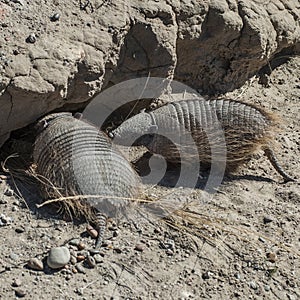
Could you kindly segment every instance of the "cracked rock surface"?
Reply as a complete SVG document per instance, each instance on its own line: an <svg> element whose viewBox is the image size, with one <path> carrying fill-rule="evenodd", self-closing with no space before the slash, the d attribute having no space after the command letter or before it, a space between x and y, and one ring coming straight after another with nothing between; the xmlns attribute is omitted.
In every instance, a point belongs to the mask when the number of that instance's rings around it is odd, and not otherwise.
<svg viewBox="0 0 300 300"><path fill-rule="evenodd" d="M178 1L174 0L158 1L100 1L96 0L84 1L8 1L0 1L0 147L8 137L11 131L26 126L48 112L66 105L85 103L95 95L108 87L125 80L143 76L155 76L178 80L202 92L211 94L230 91L242 85L278 54L299 53L300 29L299 21L300 5L297 0L243 1L228 0L198 1ZM59 14L59 18L53 18L54 14Z"/></svg>

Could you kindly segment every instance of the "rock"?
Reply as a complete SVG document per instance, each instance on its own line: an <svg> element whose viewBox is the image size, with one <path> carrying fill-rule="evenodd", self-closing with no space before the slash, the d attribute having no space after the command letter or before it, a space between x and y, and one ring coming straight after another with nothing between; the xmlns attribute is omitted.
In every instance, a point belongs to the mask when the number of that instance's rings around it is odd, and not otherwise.
<svg viewBox="0 0 300 300"><path fill-rule="evenodd" d="M267 292L271 290L269 289L271 289L269 285L264 285L264 290Z"/></svg>
<svg viewBox="0 0 300 300"><path fill-rule="evenodd" d="M22 281L20 279L16 279L12 282L12 286L15 287L20 287L22 285Z"/></svg>
<svg viewBox="0 0 300 300"><path fill-rule="evenodd" d="M7 188L4 194L7 196L9 196L9 197L14 195L14 191L12 189L8 188Z"/></svg>
<svg viewBox="0 0 300 300"><path fill-rule="evenodd" d="M15 295L20 298L22 298L26 296L27 292L23 289L16 289L15 291Z"/></svg>
<svg viewBox="0 0 300 300"><path fill-rule="evenodd" d="M264 238L260 237L259 236L258 240L263 243L267 242L266 241Z"/></svg>
<svg viewBox="0 0 300 300"><path fill-rule="evenodd" d="M140 252L143 252L145 248L144 244L137 244L134 249Z"/></svg>
<svg viewBox="0 0 300 300"><path fill-rule="evenodd" d="M202 274L202 279L206 280L209 279L210 279L211 275L212 274L208 271Z"/></svg>
<svg viewBox="0 0 300 300"><path fill-rule="evenodd" d="M25 229L22 225L22 227L16 227L15 230L16 233L22 233L26 230Z"/></svg>
<svg viewBox="0 0 300 300"><path fill-rule="evenodd" d="M79 250L82 250L86 248L86 246L83 242L79 242L77 246Z"/></svg>
<svg viewBox="0 0 300 300"><path fill-rule="evenodd" d="M164 249L168 249L173 250L175 249L175 244L174 240L170 239L166 239L166 240L160 243L160 247Z"/></svg>
<svg viewBox="0 0 300 300"><path fill-rule="evenodd" d="M83 255L77 255L76 260L77 258L77 262L79 262L84 261L86 257Z"/></svg>
<svg viewBox="0 0 300 300"><path fill-rule="evenodd" d="M96 230L90 225L89 224L86 228L87 231L89 235L93 238L97 238L98 234L97 230Z"/></svg>
<svg viewBox="0 0 300 300"><path fill-rule="evenodd" d="M269 261L273 263L275 263L277 261L277 257L276 253L272 252L268 252L270 253L266 253L268 254L266 255L268 260Z"/></svg>
<svg viewBox="0 0 300 300"><path fill-rule="evenodd" d="M54 13L50 18L51 21L54 22L58 21L60 18L60 14L58 13Z"/></svg>
<svg viewBox="0 0 300 300"><path fill-rule="evenodd" d="M121 254L122 253L122 249L121 248L117 248L117 247L113 249L114 252L118 254Z"/></svg>
<svg viewBox="0 0 300 300"><path fill-rule="evenodd" d="M34 33L30 34L26 39L27 44L28 43L32 43L32 44L36 42L36 37Z"/></svg>
<svg viewBox="0 0 300 300"><path fill-rule="evenodd" d="M73 12L64 14L64 22L73 26L57 26L60 14L53 11L50 22L42 22L36 34L32 33L27 37L20 33L29 33L37 27L33 18L20 23L24 13L19 9L9 15L9 21L1 22L5 29L5 37L1 36L1 43L9 54L3 61L5 69L1 67L0 104L0 147L8 138L11 131L27 126L43 115L65 105L66 110L73 106L83 108L91 97L111 85L130 79L148 75L177 80L206 93L223 93L241 86L276 56L286 49L299 51L300 25L296 18L300 13L300 9L295 0L285 5L266 5L264 1L197 1L188 0L184 1L172 1L172 6L165 1L128 1L125 11L123 1L116 1L113 6L101 5L101 23L97 13L89 14L88 24L93 25L84 27L82 17L74 18ZM49 5L45 2L30 2L30 11L49 12ZM69 11L68 1L59 4L59 12ZM22 53L12 56L15 48L22 48ZM162 94L164 88L156 91L158 95ZM16 23L20 34L16 34ZM28 6L24 0L24 9Z"/></svg>
<svg viewBox="0 0 300 300"><path fill-rule="evenodd" d="M100 250L92 248L90 250L89 248L89 253L92 255L99 254L100 252Z"/></svg>
<svg viewBox="0 0 300 300"><path fill-rule="evenodd" d="M9 225L12 223L13 223L13 219L10 217L3 214L1 214L0 217L0 221L2 222L2 226Z"/></svg>
<svg viewBox="0 0 300 300"><path fill-rule="evenodd" d="M77 258L75 256L71 255L70 262L73 266L74 265L77 263Z"/></svg>
<svg viewBox="0 0 300 300"><path fill-rule="evenodd" d="M96 266L96 262L94 258L92 256L88 256L86 260L87 263L90 268L94 268Z"/></svg>
<svg viewBox="0 0 300 300"><path fill-rule="evenodd" d="M86 272L86 271L82 264L79 264L75 266L75 267L79 274L80 273L85 274Z"/></svg>
<svg viewBox="0 0 300 300"><path fill-rule="evenodd" d="M27 262L27 266L31 269L39 271L43 270L44 268L43 262L37 258L32 258Z"/></svg>
<svg viewBox="0 0 300 300"><path fill-rule="evenodd" d="M76 247L79 245L80 241L79 239L71 239L73 240L69 241L69 244L73 246L77 246Z"/></svg>
<svg viewBox="0 0 300 300"><path fill-rule="evenodd" d="M17 261L19 259L19 255L13 252L12 253L11 252L9 256L12 260Z"/></svg>
<svg viewBox="0 0 300 300"><path fill-rule="evenodd" d="M95 254L97 255L94 255L95 262L98 263L102 263L103 261L103 257L99 254Z"/></svg>
<svg viewBox="0 0 300 300"><path fill-rule="evenodd" d="M64 247L59 247L53 248L51 249L48 256L47 261L48 266L53 269L58 269L64 267L70 260L70 253L68 248L63 246Z"/></svg>
<svg viewBox="0 0 300 300"><path fill-rule="evenodd" d="M249 287L255 290L258 288L258 287L255 281L251 281L250 283L249 281Z"/></svg>
<svg viewBox="0 0 300 300"><path fill-rule="evenodd" d="M166 253L168 256L173 256L174 255L174 251L170 249L168 249L167 248Z"/></svg>
<svg viewBox="0 0 300 300"><path fill-rule="evenodd" d="M264 224L267 224L272 222L273 220L273 218L269 216L264 216L263 219Z"/></svg>

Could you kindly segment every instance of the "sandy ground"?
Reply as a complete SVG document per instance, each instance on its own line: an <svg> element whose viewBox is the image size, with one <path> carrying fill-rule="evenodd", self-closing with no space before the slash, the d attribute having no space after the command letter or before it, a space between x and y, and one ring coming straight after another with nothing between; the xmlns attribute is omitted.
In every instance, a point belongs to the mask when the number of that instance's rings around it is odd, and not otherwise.
<svg viewBox="0 0 300 300"><path fill-rule="evenodd" d="M40 201L36 187L16 182L22 195L18 196L13 177L3 173L0 186L0 299L11 299L22 296L26 299L282 299L295 300L300 298L300 233L300 191L299 182L282 183L282 179L262 154L258 154L235 174L225 178L221 187L209 200L204 201L206 194L201 189L173 188L145 185L145 189L153 198L168 194L170 199L193 200L196 204L189 209L198 213L186 212L182 221L175 213L169 220L176 228L169 227L164 220L150 218L135 222L113 220L106 235L107 241L98 255L98 262L94 268L87 267L85 262L74 262L57 271L51 270L46 263L47 253L52 247L67 245L78 261L90 254L97 255L88 251L95 243L86 233L86 224L66 221L51 207L37 209L35 203ZM283 119L282 131L278 136L276 153L281 164L287 172L299 180L300 168L300 79L300 57L295 57L278 67L269 75L260 80L255 77L238 90L228 96L258 105L276 113ZM27 267L27 261L34 256L44 262L44 268L40 272ZM67 242L77 238L85 244L85 249L81 250ZM9 195L9 188L15 189L14 196ZM84 268L80 272L75 267L82 264Z"/></svg>

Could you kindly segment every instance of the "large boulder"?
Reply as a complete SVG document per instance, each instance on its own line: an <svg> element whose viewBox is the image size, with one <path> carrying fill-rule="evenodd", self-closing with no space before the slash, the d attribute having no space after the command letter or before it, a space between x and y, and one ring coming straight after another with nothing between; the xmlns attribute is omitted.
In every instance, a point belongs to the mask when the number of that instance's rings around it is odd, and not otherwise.
<svg viewBox="0 0 300 300"><path fill-rule="evenodd" d="M48 112L67 105L78 104L86 105L87 101L104 89L125 80L143 76L155 76L178 80L204 93L218 93L232 90L240 86L282 51L298 53L300 41L300 5L298 0L243 1L231 0L194 1L190 0L140 1L135 0L120 1L61 1L57 0L47 3L35 0L27 1L1 1L0 6L0 147L8 137L11 131L26 126Z"/></svg>

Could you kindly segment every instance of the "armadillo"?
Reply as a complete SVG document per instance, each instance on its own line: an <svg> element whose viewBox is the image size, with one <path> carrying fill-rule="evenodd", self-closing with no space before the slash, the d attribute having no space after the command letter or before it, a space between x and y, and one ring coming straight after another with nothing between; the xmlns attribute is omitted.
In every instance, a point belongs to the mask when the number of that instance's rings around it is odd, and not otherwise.
<svg viewBox="0 0 300 300"><path fill-rule="evenodd" d="M273 139L273 135L277 125L276 118L271 114L253 105L229 99L215 99L211 100L195 99L171 102L155 110L148 112L144 111L123 122L119 127L109 133L109 136L113 138L117 143L126 145L130 142L135 141L135 145L142 145L147 147L150 152L164 156L168 161L178 162L180 159L180 153L184 153L192 146L186 137L190 134L197 150L197 154L199 161L210 164L212 159L212 148L221 155L216 159L226 160L226 167L227 171L231 171L236 168L249 159L254 152L259 148L263 149L265 154L275 169L281 174L285 181L294 181L282 168L275 157L270 145ZM219 124L225 140L225 151L218 147L220 133L217 124ZM177 142L172 142L173 138Z"/></svg>
<svg viewBox="0 0 300 300"><path fill-rule="evenodd" d="M96 243L96 247L101 246L106 226L106 221L108 217L114 217L119 210L126 205L126 199L136 197L139 193L140 180L130 163L126 160L118 149L113 145L108 137L94 126L83 120L73 117L71 113L55 113L47 116L40 120L37 125L39 132L36 139L34 149L34 161L37 167L36 172L42 178L46 179L42 185L41 190L44 197L56 198L60 195L66 197L80 195L90 195L77 201L73 201L71 206L73 210L82 210L83 215L87 211L92 212L93 221L96 225L98 230L98 237Z"/></svg>

